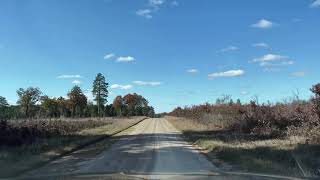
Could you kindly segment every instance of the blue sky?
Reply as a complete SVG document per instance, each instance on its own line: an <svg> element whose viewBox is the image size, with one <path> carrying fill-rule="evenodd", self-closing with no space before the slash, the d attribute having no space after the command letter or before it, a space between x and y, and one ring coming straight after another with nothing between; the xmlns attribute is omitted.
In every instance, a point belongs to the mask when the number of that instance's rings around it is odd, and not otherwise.
<svg viewBox="0 0 320 180"><path fill-rule="evenodd" d="M234 99L239 98L243 101L248 101L254 96L258 96L260 102L273 101L280 101L291 96L293 91L299 90L301 98L310 98L309 88L314 84L320 82L320 53L320 0L262 0L258 1L246 0L241 1L207 0L82 0L30 0L26 1L16 0L0 0L0 80L1 84L0 95L6 97L11 104L17 101L16 90L21 87L37 86L48 96L65 96L70 88L77 83L89 95L93 80L98 71L105 75L111 87L110 102L118 95L136 92L146 97L158 112L171 111L174 107L214 101L223 94L230 94Z"/></svg>

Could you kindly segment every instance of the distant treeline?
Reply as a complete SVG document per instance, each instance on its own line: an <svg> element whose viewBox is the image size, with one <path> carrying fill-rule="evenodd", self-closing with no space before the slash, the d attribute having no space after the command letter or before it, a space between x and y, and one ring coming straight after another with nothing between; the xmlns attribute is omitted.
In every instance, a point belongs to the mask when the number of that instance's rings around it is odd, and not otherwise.
<svg viewBox="0 0 320 180"><path fill-rule="evenodd" d="M117 96L114 100L112 104L107 105L108 91L108 84L104 76L100 72L94 79L92 93L94 98L94 102L89 101L79 86L74 86L68 93L66 98L62 97L52 98L42 93L38 87L30 87L25 89L21 88L16 91L19 98L16 105L9 105L7 101L4 97L0 96L0 120L27 118L48 118L71 117L100 117L123 116L148 116L152 117L155 115L154 108L150 106L145 98L135 93L133 94L128 94L124 96Z"/></svg>

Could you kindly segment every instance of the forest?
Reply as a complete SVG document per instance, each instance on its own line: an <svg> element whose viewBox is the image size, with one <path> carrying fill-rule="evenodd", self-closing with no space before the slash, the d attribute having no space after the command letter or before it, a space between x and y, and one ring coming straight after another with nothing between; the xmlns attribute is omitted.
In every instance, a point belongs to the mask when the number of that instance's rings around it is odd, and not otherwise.
<svg viewBox="0 0 320 180"><path fill-rule="evenodd" d="M143 97L135 93L123 96L117 96L114 100L112 104L108 104L108 84L104 76L100 73L98 73L94 81L92 87L92 94L94 98L94 102L89 101L80 87L76 85L68 92L66 97L50 97L46 95L37 87L20 88L16 91L18 98L17 105L9 105L5 97L0 96L0 120L17 119L52 118L69 117L73 118L86 117L103 117L126 116L147 116L154 117L154 107L149 106L149 102Z"/></svg>

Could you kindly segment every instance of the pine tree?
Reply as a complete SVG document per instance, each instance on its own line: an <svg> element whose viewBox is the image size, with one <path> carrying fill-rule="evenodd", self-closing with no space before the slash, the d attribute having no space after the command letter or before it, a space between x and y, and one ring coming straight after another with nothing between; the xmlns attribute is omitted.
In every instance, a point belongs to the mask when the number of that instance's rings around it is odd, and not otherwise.
<svg viewBox="0 0 320 180"><path fill-rule="evenodd" d="M101 114L101 107L103 107L107 102L108 92L107 87L108 89L108 83L106 81L104 76L100 73L98 73L93 83L93 88L92 92L95 99L94 100L96 101L98 109L98 114L99 118Z"/></svg>

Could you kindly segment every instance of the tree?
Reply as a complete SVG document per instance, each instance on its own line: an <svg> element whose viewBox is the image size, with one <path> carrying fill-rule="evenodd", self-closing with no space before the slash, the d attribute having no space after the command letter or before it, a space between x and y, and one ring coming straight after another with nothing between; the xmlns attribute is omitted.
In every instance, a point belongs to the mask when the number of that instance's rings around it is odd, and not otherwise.
<svg viewBox="0 0 320 180"><path fill-rule="evenodd" d="M21 107L23 111L24 112L26 117L29 117L32 110L32 109L35 105L40 99L42 93L39 88L30 87L26 89L21 88L17 90L17 94L19 98L19 99L17 102L17 104L21 105Z"/></svg>
<svg viewBox="0 0 320 180"><path fill-rule="evenodd" d="M9 105L6 99L7 98L2 97L1 95L0 97L0 107L5 107Z"/></svg>
<svg viewBox="0 0 320 180"><path fill-rule="evenodd" d="M7 109L8 105L9 105L7 101L4 97L0 96L0 120L3 119L5 119L7 115Z"/></svg>
<svg viewBox="0 0 320 180"><path fill-rule="evenodd" d="M72 116L74 117L76 115L81 116L83 113L84 108L87 106L87 99L85 95L83 93L80 87L76 85L77 86L74 86L68 94L69 100L69 104L71 111Z"/></svg>
<svg viewBox="0 0 320 180"><path fill-rule="evenodd" d="M127 108L128 114L126 114L130 116L139 115L143 115L143 113L142 109L148 107L148 101L143 97L142 96L135 93L133 94L128 94L123 97L124 103Z"/></svg>
<svg viewBox="0 0 320 180"><path fill-rule="evenodd" d="M218 105L222 105L229 104L232 99L231 100L231 95L222 95L222 97L216 99L216 104Z"/></svg>
<svg viewBox="0 0 320 180"><path fill-rule="evenodd" d="M114 105L112 105L115 110L117 115L120 116L122 116L122 111L124 104L123 105L123 100L122 96L118 96L114 99L113 104Z"/></svg>
<svg viewBox="0 0 320 180"><path fill-rule="evenodd" d="M94 97L95 102L96 101L98 109L98 115L100 118L101 112L101 107L103 108L104 106L107 102L108 92L107 87L108 89L108 83L106 83L105 77L100 73L98 73L93 83L93 88L92 92Z"/></svg>
<svg viewBox="0 0 320 180"><path fill-rule="evenodd" d="M69 117L70 115L70 110L68 109L69 101L62 97L58 97L60 98L57 98L58 109L60 116Z"/></svg>
<svg viewBox="0 0 320 180"><path fill-rule="evenodd" d="M115 109L111 103L110 105L106 105L105 107L105 111L104 109L105 113L106 116L112 116L110 117L114 116L118 115L117 114Z"/></svg>
<svg viewBox="0 0 320 180"><path fill-rule="evenodd" d="M237 104L239 106L243 105L242 104L240 99L237 99L236 105Z"/></svg>
<svg viewBox="0 0 320 180"><path fill-rule="evenodd" d="M42 96L41 99L41 107L42 111L44 111L46 117L59 117L60 115L59 110L59 106L58 101L54 98L52 98L52 99L47 96Z"/></svg>
<svg viewBox="0 0 320 180"><path fill-rule="evenodd" d="M320 83L319 83L315 85L312 85L314 86L310 89L312 93L314 93L315 96L311 99L311 100L315 106L315 108L317 112L319 119L320 117Z"/></svg>

